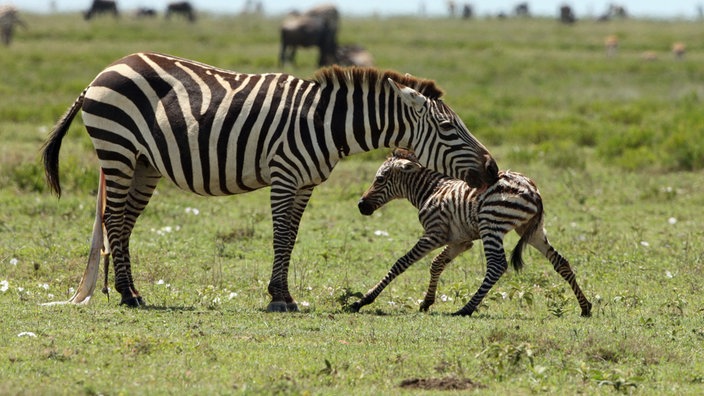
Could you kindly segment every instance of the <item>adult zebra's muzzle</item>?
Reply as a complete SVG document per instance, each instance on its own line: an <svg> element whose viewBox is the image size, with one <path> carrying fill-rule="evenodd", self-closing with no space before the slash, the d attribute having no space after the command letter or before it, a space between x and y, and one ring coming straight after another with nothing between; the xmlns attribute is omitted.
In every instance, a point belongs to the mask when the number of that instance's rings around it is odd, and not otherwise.
<svg viewBox="0 0 704 396"><path fill-rule="evenodd" d="M358 206L359 210L362 215L368 216L373 214L375 210L374 206L363 198L358 201Z"/></svg>

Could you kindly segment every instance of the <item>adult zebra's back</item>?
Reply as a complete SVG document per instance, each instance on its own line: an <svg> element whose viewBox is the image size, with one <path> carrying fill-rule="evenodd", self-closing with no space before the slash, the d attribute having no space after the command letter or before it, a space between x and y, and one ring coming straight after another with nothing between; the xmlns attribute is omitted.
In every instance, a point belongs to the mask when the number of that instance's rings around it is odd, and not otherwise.
<svg viewBox="0 0 704 396"><path fill-rule="evenodd" d="M58 123L45 145L43 156L48 184L60 196L58 164L61 141L79 110L97 153L104 178L99 187L98 208L105 199L104 217L97 210L94 240L100 240L104 226L115 269L115 286L125 304L135 306L144 304L134 285L130 266L129 239L137 218L146 206L160 178L165 176L182 189L205 195L232 195L270 186L274 237L274 264L268 290L272 297L268 311L296 311L297 306L288 289L288 267L300 220L314 186L326 180L336 163L345 156L382 147L402 147L415 150L424 165L478 186L491 185L497 178L498 167L486 148L474 138L456 114L440 100L441 92L432 81L371 69L333 67L320 70L313 80L304 80L285 74L240 74L184 59L155 53L137 53L119 60L102 71L84 91ZM99 257L95 245L78 291L70 301L76 303L86 302L94 289Z"/></svg>

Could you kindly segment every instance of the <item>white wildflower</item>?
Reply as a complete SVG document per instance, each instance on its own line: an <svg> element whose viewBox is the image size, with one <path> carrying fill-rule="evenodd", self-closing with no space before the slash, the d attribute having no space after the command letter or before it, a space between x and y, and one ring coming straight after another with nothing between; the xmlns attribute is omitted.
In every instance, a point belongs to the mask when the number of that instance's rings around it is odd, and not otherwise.
<svg viewBox="0 0 704 396"><path fill-rule="evenodd" d="M199 209L195 208L187 207L185 210L186 213L189 213L197 216L198 214L199 216Z"/></svg>
<svg viewBox="0 0 704 396"><path fill-rule="evenodd" d="M220 297L215 297L212 301L213 304L220 304L221 302L221 301Z"/></svg>
<svg viewBox="0 0 704 396"><path fill-rule="evenodd" d="M7 280L3 280L1 281L0 282L0 292L6 292L9 288L9 283Z"/></svg>
<svg viewBox="0 0 704 396"><path fill-rule="evenodd" d="M444 294L443 293L440 297L440 300L443 302L452 301L452 298Z"/></svg>
<svg viewBox="0 0 704 396"><path fill-rule="evenodd" d="M154 283L157 285L161 285L165 284L165 281L162 279L160 279Z"/></svg>
<svg viewBox="0 0 704 396"><path fill-rule="evenodd" d="M666 271L665 274L666 277L671 279L672 277L673 279L673 275L670 271Z"/></svg>
<svg viewBox="0 0 704 396"><path fill-rule="evenodd" d="M16 266L18 264L18 260L17 258L14 258L10 259L9 263L12 265Z"/></svg>
<svg viewBox="0 0 704 396"><path fill-rule="evenodd" d="M645 247L649 247L650 246L649 242L645 241L642 241L640 242L641 246Z"/></svg>
<svg viewBox="0 0 704 396"><path fill-rule="evenodd" d="M508 297L508 293L506 292L501 292L500 294L502 297L502 299L507 299Z"/></svg>
<svg viewBox="0 0 704 396"><path fill-rule="evenodd" d="M39 287L45 289L43 290L47 290L49 289L49 285L46 283L42 283L44 284L39 284Z"/></svg>
<svg viewBox="0 0 704 396"><path fill-rule="evenodd" d="M304 307L309 307L310 305L310 303L306 301L302 301L301 300L300 305Z"/></svg>
<svg viewBox="0 0 704 396"><path fill-rule="evenodd" d="M228 298L230 300L231 300L239 295L237 294L239 293L234 292L230 292Z"/></svg>
<svg viewBox="0 0 704 396"><path fill-rule="evenodd" d="M678 220L674 217L670 217L668 220L668 222L671 226L672 225L676 224Z"/></svg>
<svg viewBox="0 0 704 396"><path fill-rule="evenodd" d="M386 231L382 230L376 230L374 233L374 235L379 236L384 236L388 237L389 235L390 234Z"/></svg>
<svg viewBox="0 0 704 396"><path fill-rule="evenodd" d="M17 335L19 337L26 337L24 336L36 338L38 336L35 333L31 332L22 332Z"/></svg>
<svg viewBox="0 0 704 396"><path fill-rule="evenodd" d="M48 300L49 299L54 299L55 296L53 295L55 294L49 293L47 295Z"/></svg>

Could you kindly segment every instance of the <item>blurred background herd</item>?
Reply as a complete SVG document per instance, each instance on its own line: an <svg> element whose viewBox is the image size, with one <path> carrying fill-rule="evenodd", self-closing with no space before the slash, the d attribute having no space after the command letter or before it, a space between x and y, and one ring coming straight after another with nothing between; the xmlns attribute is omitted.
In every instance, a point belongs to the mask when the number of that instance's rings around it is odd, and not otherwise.
<svg viewBox="0 0 704 396"><path fill-rule="evenodd" d="M297 48L315 48L318 52L318 67L332 64L362 66L374 66L373 55L359 43L338 44L338 34L341 27L341 14L336 5L331 3L313 5L306 9L291 9L284 15L280 15L280 51L278 55L279 66L289 63L294 64ZM85 0L82 14L85 20L97 18L127 18L148 20L158 18L169 20L173 18L180 18L197 24L200 7L196 1L180 1L170 2L160 8L142 5L131 8L124 7L119 0ZM458 18L469 20L476 18L533 18L530 2L518 2L508 9L491 14L478 15L472 2L443 1L447 18ZM569 25L577 23L582 19L605 23L614 20L628 19L631 15L627 7L621 4L609 3L599 12L590 11L589 15L579 16L573 6L565 3L558 6L554 16L560 23ZM22 17L24 10L22 5L0 4L0 28L2 36L2 43L6 46L11 45L14 35L31 28ZM242 15L255 15L261 17L265 15L268 6L261 0L244 0L238 12ZM24 6L30 6L27 12L61 13L56 0L49 0L42 9L38 1L24 1ZM611 34L603 39L607 55L613 56L618 52L619 36ZM677 17L704 19L704 5L696 4L689 13ZM672 53L677 58L684 58L687 48L686 43L678 41L672 43ZM420 16L426 16L428 6L425 1L420 1L415 12ZM643 59L652 60L658 58L654 51L647 51L642 54ZM272 2L280 7L284 2ZM430 4L437 6L438 1Z"/></svg>

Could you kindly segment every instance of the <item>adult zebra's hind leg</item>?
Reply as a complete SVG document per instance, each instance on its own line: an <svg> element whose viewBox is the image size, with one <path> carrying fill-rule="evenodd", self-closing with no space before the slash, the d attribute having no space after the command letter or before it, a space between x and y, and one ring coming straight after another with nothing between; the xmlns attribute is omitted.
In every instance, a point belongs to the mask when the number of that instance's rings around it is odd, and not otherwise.
<svg viewBox="0 0 704 396"><path fill-rule="evenodd" d="M272 184L271 193L271 198L273 229L274 260L271 279L268 288L272 300L266 309L270 312L295 312L299 310L297 305L290 293L288 282L288 273L292 251L295 243L301 218L313 191L313 187L298 190L278 184Z"/></svg>
<svg viewBox="0 0 704 396"><path fill-rule="evenodd" d="M121 295L121 303L134 307L144 305L144 301L135 287L131 271L131 265L129 249L129 240L136 220L146 206L153 193L160 176L154 168L144 160L140 160L136 164L131 176L119 170L105 169L107 192L107 201L104 222L114 264L115 276L115 288Z"/></svg>

